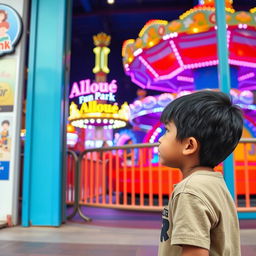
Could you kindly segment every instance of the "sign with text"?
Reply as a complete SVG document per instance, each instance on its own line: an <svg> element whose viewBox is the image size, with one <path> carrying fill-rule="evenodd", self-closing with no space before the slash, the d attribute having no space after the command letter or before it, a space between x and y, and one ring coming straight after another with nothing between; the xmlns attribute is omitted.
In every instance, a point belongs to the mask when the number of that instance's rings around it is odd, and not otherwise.
<svg viewBox="0 0 256 256"><path fill-rule="evenodd" d="M19 40L21 35L22 29L22 24L21 19L17 12L11 7L7 5L4 4L0 4L0 56L6 54L11 53L14 51L15 47Z"/></svg>
<svg viewBox="0 0 256 256"><path fill-rule="evenodd" d="M12 224L16 225L18 222L18 206L20 159L20 140L22 99L23 91L26 50L26 37L22 37L22 27L26 28L26 22L22 24L21 17L25 22L29 5L29 0L2 0L0 6L0 194L5 196L0 196L0 221L7 222L7 216L9 216Z"/></svg>
<svg viewBox="0 0 256 256"><path fill-rule="evenodd" d="M1 59L0 78L0 112L11 112L13 111L14 97L14 93L16 78L16 70L17 62L15 58L6 58L2 60Z"/></svg>
<svg viewBox="0 0 256 256"><path fill-rule="evenodd" d="M101 100L114 102L116 101L115 94L117 91L118 87L116 83L116 80L112 80L110 83L106 82L91 82L90 78L85 80L81 80L79 83L75 82L73 83L69 97L71 99L79 97L79 104L85 103L85 102Z"/></svg>

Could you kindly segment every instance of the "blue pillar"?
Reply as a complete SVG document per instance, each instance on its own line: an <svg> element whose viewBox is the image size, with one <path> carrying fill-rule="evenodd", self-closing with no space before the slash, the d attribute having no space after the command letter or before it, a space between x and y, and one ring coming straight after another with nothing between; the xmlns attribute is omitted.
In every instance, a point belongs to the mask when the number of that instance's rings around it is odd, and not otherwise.
<svg viewBox="0 0 256 256"><path fill-rule="evenodd" d="M219 79L219 86L221 91L228 94L230 93L230 73L228 61L227 37L226 22L225 1L221 0L215 0L217 27L218 54L219 63L218 67ZM235 194L234 191L234 164L233 153L223 162L224 173L224 177L228 188L230 192L234 199Z"/></svg>
<svg viewBox="0 0 256 256"><path fill-rule="evenodd" d="M60 0L56 1L48 0L31 0L31 22L29 44L29 66L27 90L26 121L26 134L24 164L23 185L22 218L22 226L34 225L47 226L57 226L61 225L63 217L62 212L63 197L62 193L63 183L63 158L65 147L65 143L63 139L64 131L63 127L66 125L65 108L65 70L66 30L67 14L68 10L67 5L68 0Z"/></svg>

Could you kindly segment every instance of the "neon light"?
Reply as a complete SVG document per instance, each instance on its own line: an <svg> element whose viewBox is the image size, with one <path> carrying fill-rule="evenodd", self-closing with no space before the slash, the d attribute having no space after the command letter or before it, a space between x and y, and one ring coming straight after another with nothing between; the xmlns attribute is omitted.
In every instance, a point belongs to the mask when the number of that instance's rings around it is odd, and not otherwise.
<svg viewBox="0 0 256 256"><path fill-rule="evenodd" d="M134 56L137 56L143 52L144 51L140 48L138 49L134 52Z"/></svg>
<svg viewBox="0 0 256 256"><path fill-rule="evenodd" d="M229 49L230 41L231 35L231 31L227 30L227 49Z"/></svg>
<svg viewBox="0 0 256 256"><path fill-rule="evenodd" d="M93 73L98 73L100 70L100 56L101 48L99 47L95 47L93 50L93 51L95 54L95 66L93 70Z"/></svg>
<svg viewBox="0 0 256 256"><path fill-rule="evenodd" d="M180 81L188 82L193 83L194 82L194 78L190 77L182 76L177 76L177 80Z"/></svg>
<svg viewBox="0 0 256 256"><path fill-rule="evenodd" d="M75 146L75 143L76 145L78 139L78 135L74 133L69 133L68 131L67 136L67 145L71 146L71 147Z"/></svg>
<svg viewBox="0 0 256 256"><path fill-rule="evenodd" d="M77 104L73 102L71 103L70 108L70 115L68 119L73 126L80 127L84 127L89 124L94 125L98 125L102 126L111 125L111 128L119 128L125 126L130 117L130 109L127 103L125 103L119 108L117 104L99 104L95 101L87 103L83 103L79 111Z"/></svg>
<svg viewBox="0 0 256 256"><path fill-rule="evenodd" d="M163 40L167 40L171 38L174 38L178 36L178 33L176 32L168 34L167 34L163 36Z"/></svg>
<svg viewBox="0 0 256 256"><path fill-rule="evenodd" d="M125 51L128 45L132 44L136 41L133 39L129 39L125 41L124 42L122 48L122 57L126 56L125 55Z"/></svg>
<svg viewBox="0 0 256 256"><path fill-rule="evenodd" d="M170 39L169 43L171 46L173 51L180 66L183 66L184 64L182 60L181 56L178 51L176 47L174 42L171 40Z"/></svg>
<svg viewBox="0 0 256 256"><path fill-rule="evenodd" d="M169 74L164 76L159 77L158 80L172 79L174 77L183 71L185 69L182 67L180 67L178 68Z"/></svg>
<svg viewBox="0 0 256 256"><path fill-rule="evenodd" d="M239 77L238 78L239 83L240 82L246 80L250 78L255 77L255 73L253 72L249 72L251 73L248 73Z"/></svg>
<svg viewBox="0 0 256 256"><path fill-rule="evenodd" d="M142 37L146 30L146 29L152 25L156 24L157 25L167 25L168 23L168 21L164 20L159 20L155 19L153 20L149 20L144 26L141 30L139 34L139 37Z"/></svg>
<svg viewBox="0 0 256 256"><path fill-rule="evenodd" d="M246 24L238 24L238 28L241 29L247 29L248 25Z"/></svg>
<svg viewBox="0 0 256 256"><path fill-rule="evenodd" d="M90 79L85 79L87 80L81 80L78 85L77 81L73 83L69 97L71 99L75 97L81 96L84 95L100 93L116 93L118 87L116 83L116 80L112 80L110 83L106 82L101 82L97 83L95 82L91 83Z"/></svg>
<svg viewBox="0 0 256 256"><path fill-rule="evenodd" d="M241 104L237 104L238 106L244 109L252 110L256 110L256 105L249 105Z"/></svg>
<svg viewBox="0 0 256 256"><path fill-rule="evenodd" d="M119 109L120 108L116 105L106 104L100 104L96 102L98 101L90 101L92 102L84 103L83 103L80 109L80 114L89 113L96 113L94 112L101 113L117 113Z"/></svg>
<svg viewBox="0 0 256 256"><path fill-rule="evenodd" d="M148 62L141 56L139 56L139 61L140 59L141 63L145 65L145 66L151 73L155 78L159 77L158 73L152 68L150 64L148 64Z"/></svg>
<svg viewBox="0 0 256 256"><path fill-rule="evenodd" d="M209 61L196 63L184 65L184 69L192 69L199 68L203 67L214 66L218 64L218 60L212 60L214 61Z"/></svg>
<svg viewBox="0 0 256 256"><path fill-rule="evenodd" d="M229 59L229 64L231 64L239 66L249 67L256 68L256 63L255 63L244 61L235 60Z"/></svg>
<svg viewBox="0 0 256 256"><path fill-rule="evenodd" d="M101 47L98 46L94 48L93 51L95 54L95 67L93 69L93 73L97 73L101 71L105 73L109 73L110 71L108 67L108 55L110 52L110 50L107 46Z"/></svg>

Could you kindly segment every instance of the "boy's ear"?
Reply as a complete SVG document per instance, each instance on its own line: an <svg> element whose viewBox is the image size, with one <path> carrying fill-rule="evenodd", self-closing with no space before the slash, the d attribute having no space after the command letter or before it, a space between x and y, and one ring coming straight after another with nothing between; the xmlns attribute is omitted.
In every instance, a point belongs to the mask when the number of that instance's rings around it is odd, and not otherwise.
<svg viewBox="0 0 256 256"><path fill-rule="evenodd" d="M188 137L190 138L187 138L183 141L184 145L182 153L184 154L182 155L189 155L193 154L197 151L198 151L199 148L199 144L197 140L193 137Z"/></svg>

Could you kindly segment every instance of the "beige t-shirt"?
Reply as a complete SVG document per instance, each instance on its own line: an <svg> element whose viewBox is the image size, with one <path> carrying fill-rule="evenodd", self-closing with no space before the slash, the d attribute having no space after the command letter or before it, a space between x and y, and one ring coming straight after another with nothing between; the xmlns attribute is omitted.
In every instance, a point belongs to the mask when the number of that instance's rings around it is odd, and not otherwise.
<svg viewBox="0 0 256 256"><path fill-rule="evenodd" d="M236 209L234 202L227 188L221 173L208 171L196 171L176 185L169 201L169 205L165 207L162 214L163 220L158 256L180 256L182 248L178 245L190 245L209 249L209 256L240 256L240 239L239 226Z"/></svg>

